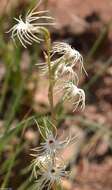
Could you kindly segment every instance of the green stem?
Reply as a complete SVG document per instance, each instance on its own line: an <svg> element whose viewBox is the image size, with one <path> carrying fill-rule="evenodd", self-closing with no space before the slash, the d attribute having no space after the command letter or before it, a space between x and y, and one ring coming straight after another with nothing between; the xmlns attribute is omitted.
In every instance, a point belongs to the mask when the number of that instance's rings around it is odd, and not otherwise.
<svg viewBox="0 0 112 190"><path fill-rule="evenodd" d="M93 46L88 54L87 58L87 62L89 60L95 55L99 48L101 44L101 42L102 44L108 32L108 27L105 27L105 29L104 27L98 37Z"/></svg>
<svg viewBox="0 0 112 190"><path fill-rule="evenodd" d="M50 105L51 113L51 119L54 124L55 122L55 117L54 108L53 97L53 93L54 79L53 72L52 74L51 61L50 55L51 49L51 40L49 31L45 31L46 33L45 37L47 48L47 55L45 55L45 59L46 59L48 65L49 75L49 84L48 97Z"/></svg>
<svg viewBox="0 0 112 190"><path fill-rule="evenodd" d="M104 74L109 66L110 65L112 64L112 55L107 61L107 63L106 61L102 69L98 72L97 73L97 74L93 76L89 82L84 86L84 89L87 90L97 81L102 74Z"/></svg>
<svg viewBox="0 0 112 190"><path fill-rule="evenodd" d="M8 89L8 85L10 77L10 68L8 68L7 71L5 79L3 86L2 95L0 101L0 114L2 111L3 107L6 95Z"/></svg>

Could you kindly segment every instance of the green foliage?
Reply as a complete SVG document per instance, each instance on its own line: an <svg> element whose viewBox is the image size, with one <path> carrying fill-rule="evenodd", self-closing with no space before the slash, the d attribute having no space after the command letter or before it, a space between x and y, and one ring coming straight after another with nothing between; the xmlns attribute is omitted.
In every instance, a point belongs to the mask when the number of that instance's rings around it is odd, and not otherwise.
<svg viewBox="0 0 112 190"><path fill-rule="evenodd" d="M24 74L21 67L21 57L23 53L23 50L19 43L15 46L10 38L9 34L6 34L7 29L3 26L10 26L11 28L11 23L7 23L9 22L8 17L8 15L6 15L0 19L0 25L1 23L0 32L0 58L2 63L5 70L5 74L2 81L1 85L0 94L0 115L1 115L4 122L2 128L3 126L3 130L1 134L0 132L0 153L1 157L0 162L1 167L0 176L1 174L0 187L2 188L6 188L10 186L11 181L11 177L13 173L13 168L16 167L16 166L19 161L19 157L18 157L24 148L25 143L23 137L22 139L22 134L24 130L33 124L33 120L34 116L25 116L21 116L22 120L17 117L17 113L21 110L23 109L22 106L23 99L25 98L26 86L27 81L31 78L34 65L38 60L38 55L39 53L37 45L35 49L35 47L31 50L29 50L29 56L31 53L30 63L28 67L27 71L24 76ZM2 156L8 155L7 154L7 149L9 149L8 158L9 159L3 159L2 161ZM14 139L18 139L18 137L20 137L19 141L17 145L13 142ZM14 15L15 10L13 10L10 14ZM10 16L10 20L12 23L12 19ZM12 123L16 120L16 124ZM8 37L9 35L9 39L7 39Z"/></svg>

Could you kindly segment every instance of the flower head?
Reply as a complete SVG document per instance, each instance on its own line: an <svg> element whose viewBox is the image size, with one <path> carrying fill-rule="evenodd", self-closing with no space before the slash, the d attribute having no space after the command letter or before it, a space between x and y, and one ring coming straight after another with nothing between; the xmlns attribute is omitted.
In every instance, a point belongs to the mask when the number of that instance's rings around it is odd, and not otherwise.
<svg viewBox="0 0 112 190"><path fill-rule="evenodd" d="M55 74L55 78L58 82L60 79L60 83L62 79L66 78L66 80L75 80L76 82L77 85L79 81L79 79L77 73L75 72L74 71L72 67L68 65L61 63L57 68Z"/></svg>
<svg viewBox="0 0 112 190"><path fill-rule="evenodd" d="M59 140L59 138L57 138L57 130L55 126L48 120L49 123L46 124L48 125L40 126L36 120L36 123L41 134L44 140L45 141L40 144L40 147L39 147L32 149L34 152L34 154L30 154L35 157L32 162L31 167L33 168L31 177L33 177L37 180L35 182L36 186L40 189L43 189L45 186L49 190L51 189L52 185L56 184L60 184L63 177L67 177L68 176L68 172L65 170L66 168L63 158L57 152L65 148L69 145L75 142L77 137L72 137L71 135L63 140ZM52 130L48 127L49 125L47 124L51 124L52 126ZM53 129L53 133L52 131ZM43 132L44 130L44 134Z"/></svg>
<svg viewBox="0 0 112 190"><path fill-rule="evenodd" d="M47 187L48 190L50 190L52 186L56 183L57 184L61 184L61 182L62 178L67 177L68 177L68 172L64 169L66 169L66 167L63 161L62 163L62 160L58 161L60 160L55 160L55 162L51 160L47 160L49 161L46 161L46 165L44 165L42 164L40 169L36 171L36 176L38 177L39 175L39 179L36 180L35 183L36 181L36 186L40 189L44 189L42 188Z"/></svg>
<svg viewBox="0 0 112 190"><path fill-rule="evenodd" d="M63 79L64 76L65 80L74 80L77 86L79 79L77 72L76 73L77 69L75 67L76 65L79 66L79 69L82 73L82 69L87 75L87 73L84 67L83 62L83 58L81 54L76 50L72 48L71 47L69 44L62 42L54 42L51 51L51 67L53 74L54 72L54 76L55 82L56 82ZM43 75L48 74L49 71L48 66L46 63L37 63L38 66L41 70ZM56 53L57 54L60 56L58 58L54 58L53 62L52 59Z"/></svg>
<svg viewBox="0 0 112 190"><path fill-rule="evenodd" d="M18 22L7 32L11 32L12 30L12 37L13 41L15 41L15 37L17 36L22 45L26 48L26 45L24 44L27 44L31 45L34 41L38 43L39 43L44 40L43 39L42 37L41 39L42 33L43 35L42 30L43 28L44 30L45 26L53 25L55 23L51 22L53 19L52 17L45 15L48 11L38 11L40 12L35 11L35 7L34 9L27 13L27 14L24 20L23 20L21 15L20 14L19 19L15 18L15 20ZM46 19L50 21L48 22L46 22Z"/></svg>
<svg viewBox="0 0 112 190"><path fill-rule="evenodd" d="M38 153L34 155L37 156L35 157L47 155L51 155L51 156L58 152L59 151L65 148L69 145L75 142L77 138L76 136L74 137L71 136L71 134L63 140L59 140L59 138L57 138L57 130L55 126L51 123L52 127L53 127L55 131L53 134L52 130L47 127L44 126L43 128L42 126L40 127L37 121L36 122L36 123L41 134L44 140L44 142L43 142L39 145L41 146L33 149L32 150ZM42 128L44 129L45 133L44 135L42 132Z"/></svg>
<svg viewBox="0 0 112 190"><path fill-rule="evenodd" d="M57 93L62 91L63 93L63 99L64 101L67 100L73 103L74 108L73 111L75 111L79 105L82 111L83 109L84 111L85 105L85 93L83 89L79 88L75 85L73 81L68 81L64 82L59 86L58 87L56 90Z"/></svg>
<svg viewBox="0 0 112 190"><path fill-rule="evenodd" d="M73 67L77 65L75 64L79 64L80 71L82 72L82 69L87 75L87 73L84 67L83 62L83 58L81 54L75 49L74 49L68 44L64 42L54 42L52 49L52 51L51 51L53 55L57 53L60 54L62 59L65 60L65 64L68 66L71 66L71 68L75 68Z"/></svg>

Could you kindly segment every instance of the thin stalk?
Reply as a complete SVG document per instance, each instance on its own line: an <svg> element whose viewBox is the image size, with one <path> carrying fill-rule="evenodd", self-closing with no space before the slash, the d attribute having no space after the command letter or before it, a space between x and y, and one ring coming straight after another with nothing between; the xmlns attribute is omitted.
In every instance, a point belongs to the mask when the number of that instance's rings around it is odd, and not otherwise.
<svg viewBox="0 0 112 190"><path fill-rule="evenodd" d="M50 53L51 51L51 41L50 34L49 31L46 37L47 51L46 61L47 61L49 73L49 85L48 96L50 105L51 113L51 119L52 123L55 123L55 114L54 109L53 94L54 79L54 77L52 72L51 63ZM53 190L57 190L57 186L55 182L52 187ZM53 164L55 161L55 154L52 159L53 159Z"/></svg>
<svg viewBox="0 0 112 190"><path fill-rule="evenodd" d="M102 44L108 32L108 30L109 26L108 26L104 28L103 28L101 32L98 37L93 46L88 54L87 58L87 62L89 60L95 55L99 48L101 44L101 42Z"/></svg>
<svg viewBox="0 0 112 190"><path fill-rule="evenodd" d="M44 28L43 27L43 31L45 32L45 38L47 49L47 56L45 53L45 59L47 63L48 67L49 77L49 84L48 97L50 106L51 116L51 120L54 125L56 121L55 116L54 106L53 95L54 81L54 77L51 66L51 54L50 56L51 52L51 39L49 31ZM57 190L57 185L55 182L52 186L52 190ZM54 163L55 161L55 156L52 157L53 161Z"/></svg>
<svg viewBox="0 0 112 190"><path fill-rule="evenodd" d="M53 97L53 93L54 79L53 72L52 74L51 61L50 53L51 51L51 41L50 34L48 31L45 36L47 48L47 55L45 55L45 59L46 59L48 65L49 77L49 84L48 97L50 105L51 115L51 120L54 124L55 122L55 115L54 108Z"/></svg>
<svg viewBox="0 0 112 190"><path fill-rule="evenodd" d="M22 81L19 88L18 89L14 95L14 98L13 105L10 110L10 112L8 112L9 116L8 114L5 124L6 131L10 126L10 124L11 124L13 120L17 110L22 96L24 91L24 81Z"/></svg>
<svg viewBox="0 0 112 190"><path fill-rule="evenodd" d="M101 46L104 42L107 36L109 30L112 26L112 21L110 21L101 31L98 37L90 50L85 60L87 68L88 69L89 69L93 66L90 64L89 64L91 59L94 57L100 48Z"/></svg>
<svg viewBox="0 0 112 190"><path fill-rule="evenodd" d="M102 69L95 75L91 78L91 79L84 87L85 90L88 90L90 86L91 86L98 80L101 75L105 73L107 69L112 63L112 55L107 61L107 63L106 61Z"/></svg>
<svg viewBox="0 0 112 190"><path fill-rule="evenodd" d="M17 156L23 148L24 147L24 143L21 147L20 144L18 144L16 148L16 149L15 153L12 153L11 157L8 159L10 159L9 162L10 162L7 170L6 177L5 175L4 180L1 186L1 189L5 189L9 181L12 169L15 163L15 161Z"/></svg>
<svg viewBox="0 0 112 190"><path fill-rule="evenodd" d="M2 111L3 107L6 95L8 89L8 85L10 77L10 68L8 68L6 76L4 82L3 86L2 93L0 101L0 114Z"/></svg>

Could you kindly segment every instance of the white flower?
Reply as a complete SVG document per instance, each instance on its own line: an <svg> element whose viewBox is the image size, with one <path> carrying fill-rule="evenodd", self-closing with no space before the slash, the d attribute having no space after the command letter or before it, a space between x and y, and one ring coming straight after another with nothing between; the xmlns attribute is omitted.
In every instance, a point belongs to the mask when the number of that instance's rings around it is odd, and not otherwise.
<svg viewBox="0 0 112 190"><path fill-rule="evenodd" d="M66 81L68 82L64 82L59 86L58 87L56 90L57 93L62 92L63 92L63 99L64 101L67 100L73 103L74 108L73 111L75 111L79 105L82 111L83 109L84 111L85 105L85 93L83 89L79 88L75 85L73 81Z"/></svg>
<svg viewBox="0 0 112 190"><path fill-rule="evenodd" d="M40 169L36 171L36 176L38 179L34 182L36 182L36 186L37 186L39 190L41 190L46 187L47 187L47 190L50 190L53 186L55 184L61 184L61 180L65 177L68 177L68 172L64 169L66 169L65 163L61 161L59 164L59 160L51 161L48 160L46 163L46 165L42 165Z"/></svg>
<svg viewBox="0 0 112 190"><path fill-rule="evenodd" d="M75 80L77 85L79 81L78 75L76 71L77 69L75 68L76 64L79 66L79 70L82 72L83 69L86 74L88 74L87 73L84 67L83 62L83 58L81 54L76 50L71 48L72 47L68 44L63 42L55 42L52 47L51 54L51 68L54 75L55 82L59 80L62 80L63 77L65 77L65 80ZM46 73L47 75L49 71L48 66L46 63L38 63L37 65L45 76ZM57 58L52 61L52 59L56 53L57 54L59 55L59 58Z"/></svg>
<svg viewBox="0 0 112 190"><path fill-rule="evenodd" d="M62 61L62 57L60 60L60 58L52 62L51 60L51 66L52 70L54 73L54 78L55 82L58 82L64 79L65 78L67 80L75 80L77 85L79 81L79 79L77 73L75 72L71 66L67 65L66 65L64 61ZM48 74L48 67L46 63L39 63L41 64L37 64L40 69L41 69L42 73L42 75L44 75Z"/></svg>
<svg viewBox="0 0 112 190"><path fill-rule="evenodd" d="M82 69L85 73L86 75L87 73L84 67L83 62L83 58L81 54L75 49L74 49L68 44L64 42L54 42L51 53L52 53L52 55L56 54L56 53L60 54L62 59L65 60L65 64L68 66L71 66L71 68L75 68L73 67L77 65L75 64L79 64L79 67L82 74Z"/></svg>
<svg viewBox="0 0 112 190"><path fill-rule="evenodd" d="M11 32L12 30L12 38L15 43L15 37L17 36L22 45L26 48L26 45L24 44L29 44L30 46L33 42L34 41L38 43L39 43L44 40L41 38L42 34L42 29L46 28L44 27L46 26L53 25L54 23L50 21L54 19L53 18L49 16L43 15L44 14L48 12L49 11L43 11L35 12L35 7L32 11L28 12L24 20L23 20L21 15L20 14L19 19L15 18L14 19L18 22L7 32ZM48 21L50 22L46 22L46 19L50 20Z"/></svg>
<svg viewBox="0 0 112 190"><path fill-rule="evenodd" d="M45 126L43 128L41 125L41 128L36 120L35 120L41 135L42 135L42 136L44 140L44 142L43 142L39 145L41 146L33 149L32 150L37 152L36 156L37 155L38 156L51 155L51 156L58 152L60 150L65 148L69 145L75 142L77 138L76 136L72 137L71 134L63 140L62 141L57 138L57 130L55 126L51 123L52 127L54 131L54 132L53 134L52 130ZM42 133L42 131L44 128L45 134Z"/></svg>
<svg viewBox="0 0 112 190"><path fill-rule="evenodd" d="M77 73L75 72L74 71L72 67L68 65L62 63L59 65L58 66L55 73L55 78L56 80L60 80L61 83L62 78L65 77L67 81L68 80L75 80L77 85L79 81Z"/></svg>

